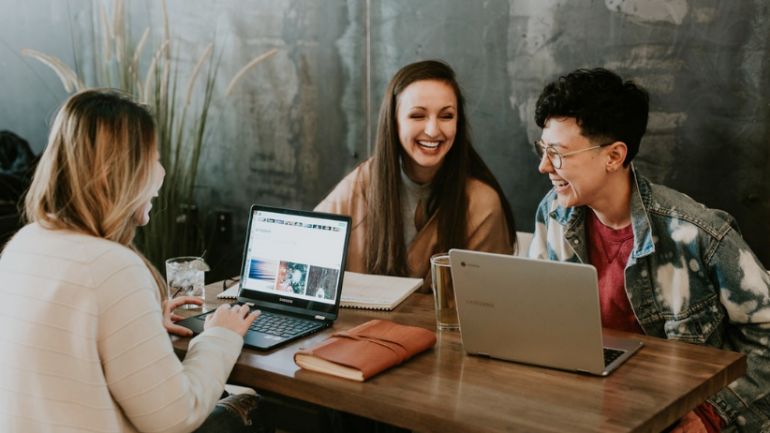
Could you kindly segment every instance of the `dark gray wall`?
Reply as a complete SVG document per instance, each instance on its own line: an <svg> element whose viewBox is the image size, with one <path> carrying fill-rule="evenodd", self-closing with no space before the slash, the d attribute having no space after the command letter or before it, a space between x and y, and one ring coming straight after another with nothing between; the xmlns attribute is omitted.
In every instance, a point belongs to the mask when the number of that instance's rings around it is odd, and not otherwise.
<svg viewBox="0 0 770 433"><path fill-rule="evenodd" d="M0 0L0 29L0 129L10 129L31 142L34 152L39 152L44 146L51 116L67 95L56 76L34 60L23 57L19 51L23 48L32 48L42 52L55 54L67 64L72 64L72 45L70 39L70 10L66 2L58 2L47 0L14 1Z"/></svg>
<svg viewBox="0 0 770 433"><path fill-rule="evenodd" d="M217 209L235 213L235 235L230 242L211 246L225 273L237 265L247 205L254 202L310 208L346 173L367 156L378 108L387 80L402 65L423 58L443 58L456 68L467 97L476 146L498 177L512 203L520 229L531 230L534 208L549 186L538 172L528 143L540 134L532 119L534 102L546 81L577 67L606 66L646 86L652 94L651 124L636 163L642 174L682 191L712 207L725 209L736 217L748 241L766 265L770 264L770 130L770 89L770 12L764 0L510 0L468 1L464 0L382 1L350 0L217 0L171 1L168 9L181 63L189 70L208 42L214 38L223 57L219 85L198 192L205 217ZM15 13L0 15L0 128L15 130L42 150L50 115L65 96L55 76L43 66L18 56L18 49L29 46L71 60L70 28L88 32L88 1L35 0L20 2L1 0L0 6ZM157 37L162 17L156 1L131 2L132 27L136 36L149 24ZM280 53L250 72L231 97L222 97L224 86L244 63L272 47Z"/></svg>

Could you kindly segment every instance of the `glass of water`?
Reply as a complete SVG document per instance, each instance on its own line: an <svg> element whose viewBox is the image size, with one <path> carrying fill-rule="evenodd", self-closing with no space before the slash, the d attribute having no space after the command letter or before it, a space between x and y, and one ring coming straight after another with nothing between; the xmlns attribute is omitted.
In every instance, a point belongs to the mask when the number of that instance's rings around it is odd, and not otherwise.
<svg viewBox="0 0 770 433"><path fill-rule="evenodd" d="M451 269L450 256L445 253L433 255L430 259L431 268L432 286L438 330L459 330L459 323L452 278Z"/></svg>
<svg viewBox="0 0 770 433"><path fill-rule="evenodd" d="M166 277L168 289L168 296L169 300L181 296L193 296L198 297L205 302L205 272L209 270L209 267L201 257L188 256L186 257L177 257L166 260ZM190 309L196 309L202 307L192 304L186 304L181 308Z"/></svg>

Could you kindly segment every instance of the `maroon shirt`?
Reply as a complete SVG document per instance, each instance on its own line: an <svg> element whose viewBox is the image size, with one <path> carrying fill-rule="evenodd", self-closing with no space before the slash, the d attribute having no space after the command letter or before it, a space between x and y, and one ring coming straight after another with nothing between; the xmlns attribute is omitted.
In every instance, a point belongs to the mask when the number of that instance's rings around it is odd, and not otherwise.
<svg viewBox="0 0 770 433"><path fill-rule="evenodd" d="M617 230L608 227L602 224L592 210L587 214L586 232L589 244L589 255L590 263L597 269L602 323L604 327L629 332L644 334L633 312L625 290L624 269L633 248L633 230L631 225ZM694 410L706 427L708 433L718 433L723 425L723 421L714 408L708 403L703 403Z"/></svg>
<svg viewBox="0 0 770 433"><path fill-rule="evenodd" d="M597 269L602 323L604 327L624 331L644 334L633 312L625 290L624 269L633 246L633 230L631 224L617 231L602 224L593 212L586 212L587 218L586 228L589 247L589 255L590 263Z"/></svg>

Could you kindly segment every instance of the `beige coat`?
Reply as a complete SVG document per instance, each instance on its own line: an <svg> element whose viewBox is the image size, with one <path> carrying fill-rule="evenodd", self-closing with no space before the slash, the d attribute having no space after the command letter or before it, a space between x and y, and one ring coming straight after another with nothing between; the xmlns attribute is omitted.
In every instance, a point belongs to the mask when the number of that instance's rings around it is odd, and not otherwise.
<svg viewBox="0 0 770 433"><path fill-rule="evenodd" d="M352 228L347 259L346 270L356 272L365 273L367 208L366 195L369 185L372 159L361 164L341 181L334 189L315 209L319 211L348 215L352 217ZM468 241L467 249L508 254L512 254L513 248L509 240L509 233L500 199L496 191L488 185L476 179L470 179L467 185L468 203L469 207L468 211L466 232ZM437 253L437 219L435 213L407 247L407 261L409 276L424 278L425 283L421 291L430 291L430 268L429 259L432 254ZM401 232L392 236L404 236Z"/></svg>

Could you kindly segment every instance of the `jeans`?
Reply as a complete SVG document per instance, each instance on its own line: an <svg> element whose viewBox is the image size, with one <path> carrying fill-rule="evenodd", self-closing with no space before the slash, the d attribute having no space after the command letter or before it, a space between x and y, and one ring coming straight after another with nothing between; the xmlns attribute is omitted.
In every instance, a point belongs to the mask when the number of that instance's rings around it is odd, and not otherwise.
<svg viewBox="0 0 770 433"><path fill-rule="evenodd" d="M239 394L237 395L230 395L220 399L212 412L200 427L193 432L195 433L271 433L275 430L269 418L260 409L260 397L247 394Z"/></svg>

